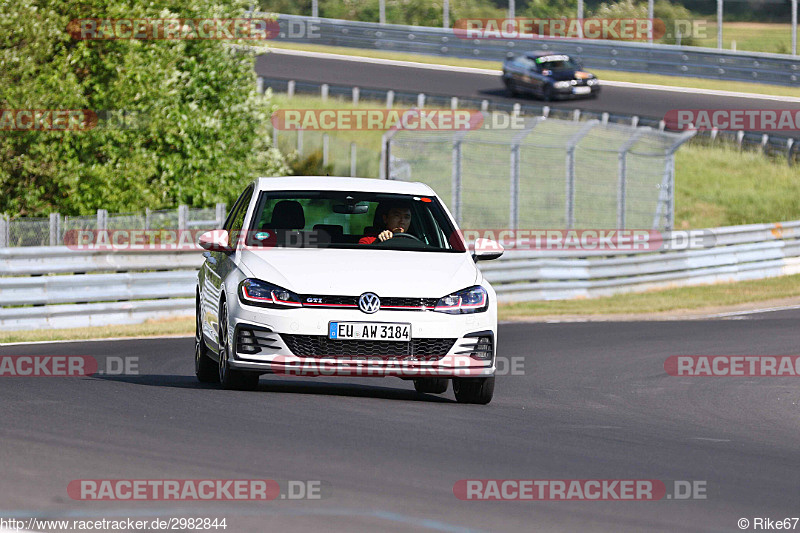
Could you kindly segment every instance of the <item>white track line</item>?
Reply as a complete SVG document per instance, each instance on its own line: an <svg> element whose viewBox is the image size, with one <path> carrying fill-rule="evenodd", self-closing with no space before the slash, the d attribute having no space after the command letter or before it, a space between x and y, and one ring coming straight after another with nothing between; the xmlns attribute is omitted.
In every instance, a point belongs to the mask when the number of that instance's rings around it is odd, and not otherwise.
<svg viewBox="0 0 800 533"><path fill-rule="evenodd" d="M422 63L417 62L385 59L360 56L351 56L339 54L272 48L269 53L277 54L310 57L322 59L351 61L400 67L445 71L495 76L500 75L500 70ZM791 103L800 103L800 97L791 97L706 89L625 82L601 80L601 85L614 87L629 88L641 90L665 91L682 93L767 100Z"/></svg>
<svg viewBox="0 0 800 533"><path fill-rule="evenodd" d="M742 316L753 314L757 314L790 310L800 309L800 305L792 305L788 306L783 306L750 310L743 311L720 313L705 316L701 318L720 318Z"/></svg>

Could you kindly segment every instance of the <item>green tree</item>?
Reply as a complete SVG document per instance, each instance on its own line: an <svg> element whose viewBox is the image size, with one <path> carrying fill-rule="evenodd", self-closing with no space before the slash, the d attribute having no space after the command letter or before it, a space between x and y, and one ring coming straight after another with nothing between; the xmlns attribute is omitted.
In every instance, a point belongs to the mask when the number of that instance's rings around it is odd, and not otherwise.
<svg viewBox="0 0 800 533"><path fill-rule="evenodd" d="M176 0L161 2L87 0L0 0L0 97L1 109L86 109L99 112L119 110L134 116L135 128L123 128L111 121L101 120L96 128L85 131L0 131L0 210L16 215L35 215L57 210L66 214L86 214L102 207L114 212L169 207L182 203L201 207L219 201L232 202L246 183L259 175L279 175L287 170L280 153L271 146L266 128L271 110L269 96L255 95L254 55L234 49L225 41L197 40L76 40L67 32L70 21L82 18L134 19L143 18L237 18L246 10L246 1Z"/></svg>
<svg viewBox="0 0 800 533"><path fill-rule="evenodd" d="M665 35L656 41L663 44L676 44L675 28L677 20L690 20L695 18L690 11L681 5L672 3L668 0L657 0L654 4L654 18L662 20L665 27ZM593 12L591 16L602 18L647 18L647 3L635 0L622 0L614 3L603 3ZM688 46L695 45L697 40L692 36L683 36L680 44Z"/></svg>

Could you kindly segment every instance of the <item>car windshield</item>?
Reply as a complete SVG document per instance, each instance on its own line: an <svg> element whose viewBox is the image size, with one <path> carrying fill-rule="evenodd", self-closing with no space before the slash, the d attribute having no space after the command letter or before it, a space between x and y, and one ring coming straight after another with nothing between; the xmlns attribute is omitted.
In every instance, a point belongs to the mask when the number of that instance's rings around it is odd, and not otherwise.
<svg viewBox="0 0 800 533"><path fill-rule="evenodd" d="M463 241L436 197L361 192L333 191L265 191L260 193L248 235L248 245L256 247L371 249L392 249L431 252L465 252ZM393 230L393 239L379 240L379 234L388 229Z"/></svg>
<svg viewBox="0 0 800 533"><path fill-rule="evenodd" d="M580 68L580 66L568 56L564 55L555 55L551 56L546 56L538 57L534 60L541 70L559 71L570 70L576 70Z"/></svg>

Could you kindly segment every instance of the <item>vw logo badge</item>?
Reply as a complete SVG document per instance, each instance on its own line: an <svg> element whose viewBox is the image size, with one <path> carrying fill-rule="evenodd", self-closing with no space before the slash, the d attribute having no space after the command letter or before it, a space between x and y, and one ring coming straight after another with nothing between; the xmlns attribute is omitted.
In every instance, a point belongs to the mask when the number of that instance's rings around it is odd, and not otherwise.
<svg viewBox="0 0 800 533"><path fill-rule="evenodd" d="M380 300L378 296L373 293L370 292L362 294L359 298L358 303L359 309L363 312L368 314L372 314L376 312L380 309Z"/></svg>

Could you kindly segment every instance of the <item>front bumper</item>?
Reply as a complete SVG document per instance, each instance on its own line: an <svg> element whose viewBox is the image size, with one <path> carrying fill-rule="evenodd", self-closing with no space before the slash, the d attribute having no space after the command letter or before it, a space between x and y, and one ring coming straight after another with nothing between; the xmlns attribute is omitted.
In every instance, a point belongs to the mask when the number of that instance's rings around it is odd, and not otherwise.
<svg viewBox="0 0 800 533"><path fill-rule="evenodd" d="M231 338L230 345L236 347L228 364L235 369L274 374L312 376L371 377L393 376L408 379L427 377L489 377L495 374L496 334L496 309L492 307L484 313L453 315L430 311L399 311L381 310L369 316L357 310L341 309L267 309L236 303L229 308ZM394 341L330 341L327 336L329 321L407 323L411 325L412 342ZM473 356L476 344L481 337L491 337L491 355Z"/></svg>
<svg viewBox="0 0 800 533"><path fill-rule="evenodd" d="M572 86L565 88L553 88L553 94L555 98L564 99L590 98L599 95L600 91L600 85L599 85L587 86L590 88L590 92L582 94L573 94L573 88L578 87L588 87L586 86Z"/></svg>

